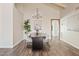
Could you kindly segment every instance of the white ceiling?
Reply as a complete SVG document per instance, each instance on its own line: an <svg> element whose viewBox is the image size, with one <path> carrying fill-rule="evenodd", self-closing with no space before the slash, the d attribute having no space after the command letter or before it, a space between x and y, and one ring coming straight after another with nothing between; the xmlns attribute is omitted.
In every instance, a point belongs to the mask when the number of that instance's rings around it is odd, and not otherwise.
<svg viewBox="0 0 79 59"><path fill-rule="evenodd" d="M53 8L53 9L61 11L60 10L63 10L68 8L70 8L74 10L78 10L79 9L79 3L15 3L16 7L19 7L19 10L21 10L22 13L23 13L23 8L26 8L29 7L31 5L37 6L38 5L38 7L40 7L39 5L41 4L43 4L43 5ZM39 4L39 5L38 5Z"/></svg>
<svg viewBox="0 0 79 59"><path fill-rule="evenodd" d="M53 7L58 8L63 9L71 6L77 8L79 7L79 3L41 3L39 4L44 4L49 6L51 7L55 6ZM30 4L35 4L33 3L16 3L16 5L20 5L27 6ZM37 4L38 4L38 3L37 2Z"/></svg>
<svg viewBox="0 0 79 59"><path fill-rule="evenodd" d="M71 7L70 8L78 9L79 7L79 3L62 3L62 5L67 6L65 8Z"/></svg>
<svg viewBox="0 0 79 59"><path fill-rule="evenodd" d="M65 4L57 3L15 3L15 5L26 6L26 7L32 4L43 4L56 9L59 8L57 9L62 9L66 8L66 5Z"/></svg>

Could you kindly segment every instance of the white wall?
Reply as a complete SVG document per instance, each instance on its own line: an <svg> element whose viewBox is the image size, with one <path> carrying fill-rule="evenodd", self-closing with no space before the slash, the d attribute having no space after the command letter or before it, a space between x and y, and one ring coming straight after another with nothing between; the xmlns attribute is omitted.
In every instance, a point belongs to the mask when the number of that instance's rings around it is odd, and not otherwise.
<svg viewBox="0 0 79 59"><path fill-rule="evenodd" d="M2 7L0 3L0 41L2 38L2 22L1 17L2 11L1 7Z"/></svg>
<svg viewBox="0 0 79 59"><path fill-rule="evenodd" d="M70 44L75 47L79 49L79 11L74 11L70 13L62 18L61 19L60 23L61 21L61 40L62 40L68 43L69 44Z"/></svg>
<svg viewBox="0 0 79 59"><path fill-rule="evenodd" d="M0 4L0 48L12 48L16 45L23 40L23 14L21 14L14 4L10 3L4 3Z"/></svg>
<svg viewBox="0 0 79 59"><path fill-rule="evenodd" d="M16 7L16 6L15 4L13 11L13 46L17 45L19 43L23 40L23 14L21 14L21 13Z"/></svg>
<svg viewBox="0 0 79 59"><path fill-rule="evenodd" d="M35 21L33 20L36 20L31 17L37 13L35 12L37 7L39 10L39 12L42 17L40 20L42 20L38 23L42 23L40 25L42 26L42 30L41 31L46 33L49 37L50 40L51 38L51 19L59 19L60 18L59 14L59 10L57 10L52 7L47 6L43 4L26 4L24 7L24 20L30 19L31 25L32 25L31 28L32 26L32 31L34 31L34 23Z"/></svg>
<svg viewBox="0 0 79 59"><path fill-rule="evenodd" d="M5 3L6 4L3 3L1 4L0 5L0 48L12 48L13 42L13 29L12 24L13 26L12 20L13 22L13 16L12 18L13 14L13 4L9 3L11 4Z"/></svg>

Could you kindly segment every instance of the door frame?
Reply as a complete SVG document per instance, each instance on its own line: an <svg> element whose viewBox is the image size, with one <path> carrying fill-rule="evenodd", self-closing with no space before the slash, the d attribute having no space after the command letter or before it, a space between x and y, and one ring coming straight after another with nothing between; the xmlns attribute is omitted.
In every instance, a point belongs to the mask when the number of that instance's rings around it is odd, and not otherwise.
<svg viewBox="0 0 79 59"><path fill-rule="evenodd" d="M53 36L52 31L52 21L54 20L58 20L59 24L59 41L60 39L60 19L51 19L51 41L52 39L52 34Z"/></svg>

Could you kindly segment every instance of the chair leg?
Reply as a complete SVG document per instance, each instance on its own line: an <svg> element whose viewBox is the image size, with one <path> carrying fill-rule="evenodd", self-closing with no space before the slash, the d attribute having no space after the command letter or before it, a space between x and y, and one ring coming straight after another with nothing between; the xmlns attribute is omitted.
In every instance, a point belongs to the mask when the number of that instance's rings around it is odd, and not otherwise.
<svg viewBox="0 0 79 59"><path fill-rule="evenodd" d="M50 46L49 42L48 41L47 44L49 48Z"/></svg>

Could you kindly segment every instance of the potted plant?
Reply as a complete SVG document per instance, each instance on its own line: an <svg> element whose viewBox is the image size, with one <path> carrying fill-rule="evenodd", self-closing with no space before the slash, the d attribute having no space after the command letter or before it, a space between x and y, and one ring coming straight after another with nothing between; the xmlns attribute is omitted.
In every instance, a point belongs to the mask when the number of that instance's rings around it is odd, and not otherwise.
<svg viewBox="0 0 79 59"><path fill-rule="evenodd" d="M24 27L25 33L27 36L28 38L28 34L31 30L31 26L28 18L24 23Z"/></svg>

